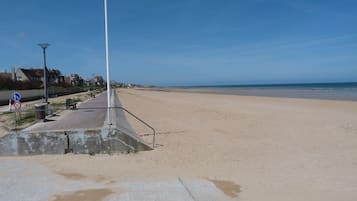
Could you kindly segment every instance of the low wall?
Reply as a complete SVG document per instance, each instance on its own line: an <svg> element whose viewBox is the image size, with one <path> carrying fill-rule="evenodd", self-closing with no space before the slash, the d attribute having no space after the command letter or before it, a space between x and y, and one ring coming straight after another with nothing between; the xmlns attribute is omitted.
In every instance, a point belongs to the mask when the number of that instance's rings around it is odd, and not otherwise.
<svg viewBox="0 0 357 201"><path fill-rule="evenodd" d="M15 91L19 92L22 96L21 102L41 99L43 96L43 89L35 89L31 90L17 90ZM49 87L48 92L49 96L55 96L53 95L60 96L65 95L82 92L87 90L85 90L80 88L55 88ZM0 91L0 106L3 105L7 105L11 96L14 91L10 90L5 90L7 91Z"/></svg>
<svg viewBox="0 0 357 201"><path fill-rule="evenodd" d="M28 155L51 154L64 154L66 149L71 149L76 154L94 154L127 153L147 150L151 150L151 147L115 128L101 128L103 129L87 130L83 129L67 131L30 132L12 133L0 138L0 156L13 156Z"/></svg>

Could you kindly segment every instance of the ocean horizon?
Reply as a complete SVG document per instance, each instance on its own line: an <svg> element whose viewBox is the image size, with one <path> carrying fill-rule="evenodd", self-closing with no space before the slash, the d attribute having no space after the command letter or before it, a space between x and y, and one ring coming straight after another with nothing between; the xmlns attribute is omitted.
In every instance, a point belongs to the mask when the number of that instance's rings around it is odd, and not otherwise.
<svg viewBox="0 0 357 201"><path fill-rule="evenodd" d="M194 86L175 87L175 88L182 89L194 92L208 93L227 94L235 95L254 96L280 97L293 98L323 99L330 100L342 100L357 101L357 82L341 82L337 83L304 83L282 84L261 84L239 85L216 85Z"/></svg>

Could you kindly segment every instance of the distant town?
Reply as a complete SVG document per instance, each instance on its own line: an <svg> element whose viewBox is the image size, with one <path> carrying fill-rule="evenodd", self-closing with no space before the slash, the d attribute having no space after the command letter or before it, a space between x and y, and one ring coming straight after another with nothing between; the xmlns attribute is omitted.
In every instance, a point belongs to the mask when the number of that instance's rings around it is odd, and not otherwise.
<svg viewBox="0 0 357 201"><path fill-rule="evenodd" d="M39 67L21 67L17 68L11 68L10 72L5 71L0 73L0 90L19 90L38 89L43 88L44 73L44 69ZM54 87L70 88L71 87L93 87L97 88L106 86L106 82L102 76L94 76L90 78L84 78L78 74L74 73L69 75L63 75L59 69L47 69L47 82L49 86ZM135 87L144 87L141 85L134 84L115 82L117 81L111 81L111 85L114 87L122 87L126 88Z"/></svg>

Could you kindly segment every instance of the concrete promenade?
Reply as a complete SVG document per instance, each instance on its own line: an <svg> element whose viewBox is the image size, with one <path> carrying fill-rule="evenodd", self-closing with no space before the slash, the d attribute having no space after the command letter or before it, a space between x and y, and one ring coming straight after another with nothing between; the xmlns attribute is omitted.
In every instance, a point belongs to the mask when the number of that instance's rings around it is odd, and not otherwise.
<svg viewBox="0 0 357 201"><path fill-rule="evenodd" d="M50 200L59 201L81 200L94 201L188 201L225 201L234 200L227 196L211 182L208 180L198 178L194 179L182 177L171 177L154 181L142 181L134 176L132 180L120 181L97 181L89 179L70 179L52 172L43 165L30 162L11 159L0 159L0 200L23 201L46 201ZM107 192L106 194L96 197L89 196L102 191Z"/></svg>
<svg viewBox="0 0 357 201"><path fill-rule="evenodd" d="M63 117L59 116L58 120L45 122L41 123L38 123L33 126L25 130L28 131L38 131L59 130L82 129L100 128L103 127L107 112L107 109L90 109L93 108L105 108L107 105L107 97L106 93L104 93L88 101L83 103L79 107L78 105L79 110L73 110L67 113L68 114L63 114Z"/></svg>
<svg viewBox="0 0 357 201"><path fill-rule="evenodd" d="M116 125L119 113L112 110L110 115L115 123L109 126L106 122L107 107L107 94L104 93L86 102L79 105L77 110L68 110L61 113L57 116L51 117L45 122L39 122L21 131L10 133L0 139L0 156L36 155L41 154L62 154L68 152L72 152L76 154L92 154L125 153L149 150L153 149L147 144L134 132L128 132L128 129L123 129L130 127L126 121L120 122L120 127ZM125 118L124 115L121 119Z"/></svg>

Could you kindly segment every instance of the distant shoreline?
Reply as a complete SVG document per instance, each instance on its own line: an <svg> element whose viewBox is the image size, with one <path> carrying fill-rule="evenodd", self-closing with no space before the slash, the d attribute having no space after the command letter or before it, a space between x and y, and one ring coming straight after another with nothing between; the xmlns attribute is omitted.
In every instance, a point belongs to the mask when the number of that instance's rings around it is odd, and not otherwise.
<svg viewBox="0 0 357 201"><path fill-rule="evenodd" d="M202 85L182 86L171 86L167 88L181 88L185 89L196 88L254 88L258 87L265 88L271 88L290 87L303 88L307 87L312 88L312 87L323 88L329 88L334 87L332 88L341 87L343 88L348 87L357 87L357 82L319 82L315 83L283 83L263 84L234 84L214 85Z"/></svg>
<svg viewBox="0 0 357 201"><path fill-rule="evenodd" d="M349 83L330 83L296 84L279 84L257 85L225 85L199 86L177 87L167 87L145 88L143 89L147 90L164 91L169 92L171 91L178 92L204 93L248 96L276 97L283 98L293 98L308 99L329 100L352 101L357 101L357 82L351 82Z"/></svg>

